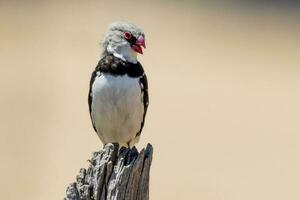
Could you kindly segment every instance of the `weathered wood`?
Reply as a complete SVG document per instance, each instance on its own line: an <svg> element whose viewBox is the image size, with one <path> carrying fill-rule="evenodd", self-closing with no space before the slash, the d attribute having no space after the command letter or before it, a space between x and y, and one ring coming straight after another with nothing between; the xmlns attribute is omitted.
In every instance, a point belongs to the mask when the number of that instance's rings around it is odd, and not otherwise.
<svg viewBox="0 0 300 200"><path fill-rule="evenodd" d="M80 169L79 173L76 178L76 182L72 183L67 187L65 200L149 200L149 175L153 151L152 145L148 143L146 149L142 149L140 154L134 146L132 149L122 147L120 150L118 144L106 144L103 149L98 152L93 153L88 169Z"/></svg>

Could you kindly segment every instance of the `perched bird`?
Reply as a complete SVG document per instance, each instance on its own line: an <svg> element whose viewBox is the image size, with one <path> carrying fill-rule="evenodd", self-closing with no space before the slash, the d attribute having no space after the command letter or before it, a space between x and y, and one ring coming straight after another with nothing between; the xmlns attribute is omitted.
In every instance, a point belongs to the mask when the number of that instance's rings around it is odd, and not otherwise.
<svg viewBox="0 0 300 200"><path fill-rule="evenodd" d="M145 36L142 30L134 24L126 22L114 22L109 26L102 43L103 48L102 57L91 76L88 100L90 114L93 126L103 144L110 143L117 143L121 146L131 147L138 142L143 128L148 105L148 87L147 78L143 68L137 59L137 54L143 54L143 48L146 48L145 43Z"/></svg>

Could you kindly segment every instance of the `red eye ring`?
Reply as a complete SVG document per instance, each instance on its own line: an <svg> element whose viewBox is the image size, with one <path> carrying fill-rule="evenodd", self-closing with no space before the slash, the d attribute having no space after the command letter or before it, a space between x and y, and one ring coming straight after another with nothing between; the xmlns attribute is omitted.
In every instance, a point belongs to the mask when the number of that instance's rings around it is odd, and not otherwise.
<svg viewBox="0 0 300 200"><path fill-rule="evenodd" d="M132 34L130 32L124 32L124 37L129 40L130 38L131 40Z"/></svg>

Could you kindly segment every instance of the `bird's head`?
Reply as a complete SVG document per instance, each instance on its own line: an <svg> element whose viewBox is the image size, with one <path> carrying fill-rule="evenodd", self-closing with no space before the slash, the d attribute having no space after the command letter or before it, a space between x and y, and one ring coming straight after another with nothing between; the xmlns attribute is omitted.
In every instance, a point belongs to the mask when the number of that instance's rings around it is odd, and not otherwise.
<svg viewBox="0 0 300 200"><path fill-rule="evenodd" d="M103 45L103 54L105 55L110 53L119 58L126 61L133 63L137 63L137 53L143 54L143 50L142 47L146 49L145 42L145 36L143 32L140 28L133 24L128 22L115 22L110 24L104 38L102 43Z"/></svg>

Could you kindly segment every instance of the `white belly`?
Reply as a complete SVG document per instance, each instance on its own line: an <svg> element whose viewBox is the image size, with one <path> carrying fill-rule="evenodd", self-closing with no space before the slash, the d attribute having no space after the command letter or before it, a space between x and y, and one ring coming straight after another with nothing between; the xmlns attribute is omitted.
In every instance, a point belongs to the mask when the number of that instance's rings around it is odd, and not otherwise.
<svg viewBox="0 0 300 200"><path fill-rule="evenodd" d="M96 78L92 86L92 119L98 135L104 144L109 143L118 143L123 146L127 146L127 144L134 144L138 139L136 136L141 127L144 111L143 99L141 89L139 83L139 78L133 78L126 75L122 76L114 76L107 74L102 74Z"/></svg>

